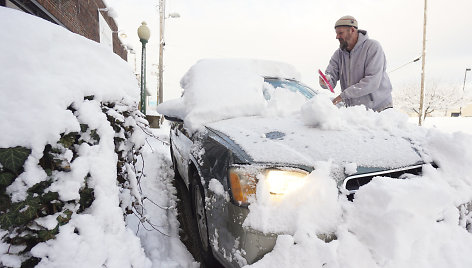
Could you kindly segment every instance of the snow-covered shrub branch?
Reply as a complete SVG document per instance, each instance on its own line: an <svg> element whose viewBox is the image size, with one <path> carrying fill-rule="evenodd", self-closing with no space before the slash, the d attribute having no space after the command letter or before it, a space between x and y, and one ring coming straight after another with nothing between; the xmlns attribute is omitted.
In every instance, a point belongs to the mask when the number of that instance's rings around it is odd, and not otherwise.
<svg viewBox="0 0 472 268"><path fill-rule="evenodd" d="M118 203L122 210L122 215L132 213L133 207L141 204L141 196L138 186L138 176L142 173L136 170L136 164L144 143L142 127L144 120L136 108L120 102L96 102L93 96L84 97L84 103L72 103L68 109L77 119L80 124L80 131L64 132L56 143L46 145L41 156L34 156L31 149L20 146L5 148L0 148L0 234L2 246L7 248L7 256L11 256L11 261L3 261L3 265L13 267L31 267L37 265L45 257L35 253L34 248L39 244L56 238L61 230L61 226L68 225L73 217L80 214L93 214L93 206L99 206L97 198L104 199L100 181L108 179L91 163L96 158L106 157L110 159L103 159L105 164L114 163L116 170L115 183L118 187ZM98 112L94 117L103 117L109 124L104 124L96 122L86 114L91 111ZM107 147L112 147L112 152L107 152ZM112 146L107 145L111 140Z"/></svg>

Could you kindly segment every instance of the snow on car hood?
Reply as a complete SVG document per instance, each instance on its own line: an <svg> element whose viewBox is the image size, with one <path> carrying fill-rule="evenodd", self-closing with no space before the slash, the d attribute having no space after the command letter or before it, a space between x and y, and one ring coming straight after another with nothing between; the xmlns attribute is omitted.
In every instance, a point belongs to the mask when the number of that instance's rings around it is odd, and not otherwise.
<svg viewBox="0 0 472 268"><path fill-rule="evenodd" d="M419 155L407 139L385 130L361 129L348 129L338 130L307 126L300 117L291 118L275 117L269 118L265 117L241 117L207 124L208 128L216 130L225 134L243 149L256 162L282 163L312 166L318 161L333 161L337 163L354 163L359 166L370 167L395 168L411 165L423 161Z"/></svg>

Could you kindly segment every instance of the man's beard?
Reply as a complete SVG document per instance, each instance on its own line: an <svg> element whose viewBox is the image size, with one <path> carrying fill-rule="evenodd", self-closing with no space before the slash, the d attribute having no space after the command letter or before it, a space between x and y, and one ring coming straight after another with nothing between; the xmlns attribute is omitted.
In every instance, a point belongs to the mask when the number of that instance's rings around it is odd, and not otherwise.
<svg viewBox="0 0 472 268"><path fill-rule="evenodd" d="M340 49L345 50L347 49L348 45L347 41L346 41L343 39L339 39L340 45L339 44Z"/></svg>

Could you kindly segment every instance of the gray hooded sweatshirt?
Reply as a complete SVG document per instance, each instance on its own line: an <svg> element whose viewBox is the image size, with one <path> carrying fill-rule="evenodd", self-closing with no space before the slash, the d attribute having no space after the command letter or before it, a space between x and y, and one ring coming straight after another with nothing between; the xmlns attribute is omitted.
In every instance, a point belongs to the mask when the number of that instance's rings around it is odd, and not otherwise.
<svg viewBox="0 0 472 268"><path fill-rule="evenodd" d="M359 30L358 40L351 52L345 50L337 49L333 55L326 70L329 81L334 87L339 79L342 92L340 95L346 106L364 105L369 108L375 111L381 111L386 108L392 107L392 94L391 96L392 87L388 76L386 72L386 58L379 42L368 38L367 32L363 30Z"/></svg>

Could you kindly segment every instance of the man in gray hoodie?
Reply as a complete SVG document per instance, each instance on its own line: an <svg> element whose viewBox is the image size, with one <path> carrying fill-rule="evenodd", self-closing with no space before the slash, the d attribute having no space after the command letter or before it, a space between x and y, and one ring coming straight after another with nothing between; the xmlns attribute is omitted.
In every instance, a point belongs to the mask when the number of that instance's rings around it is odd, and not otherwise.
<svg viewBox="0 0 472 268"><path fill-rule="evenodd" d="M379 42L369 38L366 31L362 30L358 30L358 24L356 19L351 16L343 16L335 23L336 39L339 40L340 46L333 55L326 70L326 76L329 82L335 87L338 80L340 81L342 93L332 100L334 105L342 101L347 106L363 105L368 108L378 112L393 107L392 98L392 87L388 76L386 72L386 60L385 55ZM324 88L328 88L321 78L319 84Z"/></svg>

